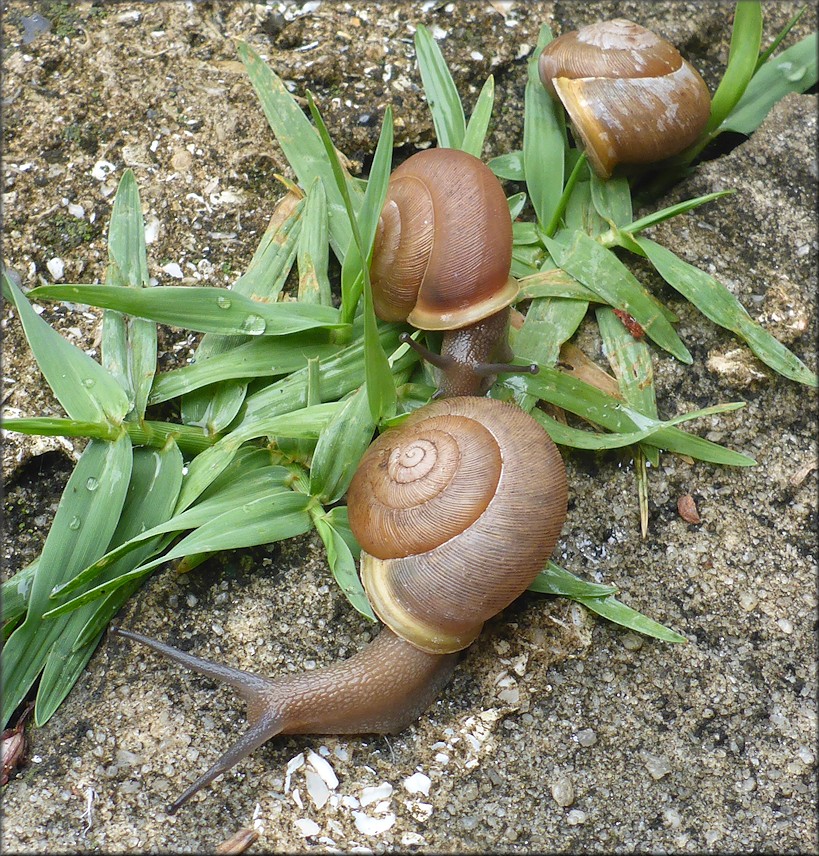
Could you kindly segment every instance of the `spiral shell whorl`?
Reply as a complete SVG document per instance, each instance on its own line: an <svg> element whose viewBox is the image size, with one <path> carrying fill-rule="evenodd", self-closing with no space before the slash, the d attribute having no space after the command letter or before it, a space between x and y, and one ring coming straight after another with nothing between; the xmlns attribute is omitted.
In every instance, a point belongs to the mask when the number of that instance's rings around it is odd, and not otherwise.
<svg viewBox="0 0 819 856"><path fill-rule="evenodd" d="M367 477L357 475L348 494L351 528L362 543L362 579L375 612L396 634L426 651L441 653L465 648L479 633L483 623L518 597L545 565L558 537L566 513L567 491L565 471L558 451L543 429L515 405L490 399L471 397L444 399L425 407L411 425L409 420L396 431L420 429L426 436L424 422L461 421L464 434L482 437L473 450L469 444L459 446L458 469L465 466L464 490L474 490L477 498L473 506L466 497L457 501L446 495L446 512L441 503L426 516L433 519L464 515L472 521L465 527L459 522L451 536L434 547L408 554L402 523L392 525L392 531L404 535L399 548L390 552L379 535L376 557L364 543L366 531L380 509L368 510L367 504L378 505ZM485 483L475 473L483 464L473 465L473 458L486 446L497 451L499 472L490 469ZM372 463L380 470L389 454L375 450ZM388 432L371 447L390 446L392 432ZM445 477L447 490L458 479ZM359 474L371 469L362 461Z"/></svg>

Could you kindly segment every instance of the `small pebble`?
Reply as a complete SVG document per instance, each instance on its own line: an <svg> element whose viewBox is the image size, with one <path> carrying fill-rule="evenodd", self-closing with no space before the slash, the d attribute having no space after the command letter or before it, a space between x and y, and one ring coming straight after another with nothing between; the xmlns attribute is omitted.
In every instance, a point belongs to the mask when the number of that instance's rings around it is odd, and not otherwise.
<svg viewBox="0 0 819 856"><path fill-rule="evenodd" d="M576 737L579 744L584 747L590 747L597 743L597 736L595 731L591 729L583 729L577 733Z"/></svg>
<svg viewBox="0 0 819 856"><path fill-rule="evenodd" d="M55 281L62 279L65 269L64 261L59 257L53 257L45 264L50 274Z"/></svg>
<svg viewBox="0 0 819 856"><path fill-rule="evenodd" d="M672 771L668 759L662 756L655 756L648 753L643 753L643 760L646 767L653 779L659 780Z"/></svg>
<svg viewBox="0 0 819 856"><path fill-rule="evenodd" d="M556 803L562 807L568 807L574 802L575 796L574 789L571 781L568 777L563 777L553 784L551 788L551 794Z"/></svg>
<svg viewBox="0 0 819 856"><path fill-rule="evenodd" d="M584 811L577 809L572 809L568 814L565 821L570 825L578 825L584 823L588 817Z"/></svg>

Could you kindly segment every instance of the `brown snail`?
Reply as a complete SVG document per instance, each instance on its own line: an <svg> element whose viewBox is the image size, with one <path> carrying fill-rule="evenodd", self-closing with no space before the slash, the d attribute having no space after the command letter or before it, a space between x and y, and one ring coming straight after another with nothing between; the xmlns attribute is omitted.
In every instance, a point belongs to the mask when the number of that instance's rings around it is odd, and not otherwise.
<svg viewBox="0 0 819 856"><path fill-rule="evenodd" d="M476 638L484 622L516 599L543 568L557 541L567 510L567 483L561 456L542 426L515 405L489 398L462 395L442 398L415 411L398 427L385 431L365 453L348 491L349 524L362 547L362 580L375 611L386 625L372 643L350 659L312 671L271 680L204 660L135 633L118 629L113 632L139 642L204 675L230 684L246 702L250 727L238 741L167 809L172 813L213 780L276 734L389 733L400 731L414 721L435 698L451 676L460 652ZM464 387L477 393L486 368L485 357L505 341L507 305L490 309L489 318L502 318L481 328L482 318L467 324L466 330L478 330L472 342L469 333L457 334L463 346L456 359L441 362L443 391Z"/></svg>
<svg viewBox="0 0 819 856"><path fill-rule="evenodd" d="M451 676L460 651L474 640L485 621L519 596L544 566L556 543L566 514L567 484L560 454L542 427L514 404L481 397L443 398L415 411L401 426L381 434L365 454L348 493L351 527L362 545L362 578L377 614L387 625L371 644L350 659L314 671L272 679L209 662L133 632L114 628L117 634L142 643L197 672L232 686L246 702L250 729L168 808L172 813L214 779L276 734L393 733L408 726L432 703ZM528 534L520 536L523 520Z"/></svg>
<svg viewBox="0 0 819 856"><path fill-rule="evenodd" d="M442 372L440 391L444 395L473 394L491 385L491 377L501 371L534 371L534 367L509 367L510 352L507 344L508 308L518 294L519 285L511 275L512 225L504 190L492 171L475 156L456 149L434 148L412 155L392 173L374 244L371 275L375 313L385 321L405 321L424 331L445 331L440 354L434 354L409 339L409 343Z"/></svg>
<svg viewBox="0 0 819 856"><path fill-rule="evenodd" d="M544 87L563 104L582 142L594 170L601 178L608 178L617 164L644 164L660 161L679 153L694 142L707 123L710 112L710 95L704 80L670 43L634 22L623 18L593 24L561 35L544 48L539 61L539 74Z"/></svg>

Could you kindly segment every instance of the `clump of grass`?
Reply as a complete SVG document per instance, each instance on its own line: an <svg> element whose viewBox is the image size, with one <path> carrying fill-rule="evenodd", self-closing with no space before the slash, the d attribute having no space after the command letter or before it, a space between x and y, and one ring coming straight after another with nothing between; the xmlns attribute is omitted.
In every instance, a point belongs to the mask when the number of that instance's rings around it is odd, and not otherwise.
<svg viewBox="0 0 819 856"><path fill-rule="evenodd" d="M368 181L347 174L311 97L312 125L277 75L245 44L238 49L266 116L298 179L281 202L247 269L229 289L150 287L139 194L133 173L125 171L115 198L108 236L109 262L105 284L44 285L25 295L4 272L3 292L16 308L32 352L67 416L6 419L6 430L90 438L65 490L39 558L3 584L5 723L40 676L34 718L44 724L70 690L113 616L155 568L174 559L188 572L214 553L290 538L315 528L324 543L331 572L355 609L374 619L356 571L359 548L349 528L346 508L339 503L374 432L428 401L433 390L413 351L398 341L403 326L376 321L372 308L367 266L392 160L392 116L388 109ZM652 379L658 350L687 364L693 359L674 328L675 315L634 277L614 249L645 257L663 278L712 322L733 331L769 367L793 381L816 387L816 375L760 326L718 281L643 235L644 229L724 195L712 193L633 220L631 184L621 177L603 183L591 173L581 152L572 145L562 116L537 81L536 61L552 33L544 26L527 74L523 148L489 161L499 178L525 182L526 192L508 198L514 226L513 271L530 306L513 344L521 361L539 363L540 373L498 380L490 394L512 399L538 419L558 444L584 451L633 447L643 524L647 521L648 470L664 451L727 466L753 466L751 458L683 430L685 421L738 409L739 401L660 419ZM729 63L705 135L657 180L689 170L704 147L724 130L753 132L777 98L816 83L815 35L775 55L760 50L761 14L758 2L738 3ZM448 69L431 35L421 26L416 35L417 56L439 143L481 155L492 111L495 85L488 79L468 120ZM667 642L685 638L618 601L616 587L591 583L550 562L530 589L573 599L612 621ZM104 308L100 364L63 338L35 312L28 299L69 300ZM583 367L583 355L569 341L592 307L614 373L603 387L560 369L561 359ZM156 374L156 322L203 333L194 364ZM535 406L542 401L573 414L595 430L560 422ZM340 306L334 307L328 267L330 249L341 263ZM178 422L151 419L151 408L176 399ZM284 285L295 264L299 273L298 295L282 301ZM531 221L517 221L528 198L535 214Z"/></svg>

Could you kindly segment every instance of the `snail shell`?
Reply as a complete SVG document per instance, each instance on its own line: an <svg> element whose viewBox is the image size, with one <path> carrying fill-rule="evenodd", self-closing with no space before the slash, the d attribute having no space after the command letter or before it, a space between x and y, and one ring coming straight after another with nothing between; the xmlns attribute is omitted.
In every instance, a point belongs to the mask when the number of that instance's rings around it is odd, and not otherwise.
<svg viewBox="0 0 819 856"><path fill-rule="evenodd" d="M623 18L598 23L564 34L547 45L539 59L539 74L544 87L561 101L582 141L595 172L606 179L617 164L641 164L659 161L678 153L694 142L708 121L710 110L710 96L704 80L670 43L632 21Z"/></svg>
<svg viewBox="0 0 819 856"><path fill-rule="evenodd" d="M376 315L386 321L404 321L424 330L449 330L472 324L510 305L519 291L517 282L511 277L512 227L507 201L499 181L481 160L460 150L437 148L415 153L393 172L377 229L371 266L371 278Z"/></svg>
<svg viewBox="0 0 819 856"><path fill-rule="evenodd" d="M350 525L362 548L361 571L366 593L377 615L395 634L425 651L441 654L466 648L479 633L483 623L517 598L545 565L555 545L566 515L567 491L565 472L559 452L539 424L513 404L485 398L459 397L436 401L411 415L400 427L384 433L367 451L347 493Z"/></svg>

